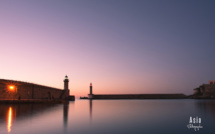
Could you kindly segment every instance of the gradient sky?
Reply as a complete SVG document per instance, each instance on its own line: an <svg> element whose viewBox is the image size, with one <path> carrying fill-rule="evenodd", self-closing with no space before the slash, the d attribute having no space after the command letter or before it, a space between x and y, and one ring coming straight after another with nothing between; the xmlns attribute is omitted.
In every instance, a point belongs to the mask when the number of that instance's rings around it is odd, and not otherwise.
<svg viewBox="0 0 215 134"><path fill-rule="evenodd" d="M93 92L98 94L103 93L111 94L118 93L180 93L189 94L193 93L193 89L209 80L215 80L215 1L211 0L179 0L177 1L169 0L66 0L62 1L50 0L22 0L16 1L0 0L0 7L0 78L24 81L50 86L58 88L63 88L63 80L66 73L69 77L70 83L70 93L80 97L88 94L90 81L93 83Z"/></svg>

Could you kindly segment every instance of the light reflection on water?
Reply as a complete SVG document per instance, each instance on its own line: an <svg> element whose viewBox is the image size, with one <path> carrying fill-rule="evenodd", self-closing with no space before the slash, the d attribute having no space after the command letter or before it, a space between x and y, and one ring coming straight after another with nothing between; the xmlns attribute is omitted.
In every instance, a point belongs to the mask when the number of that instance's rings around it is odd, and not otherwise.
<svg viewBox="0 0 215 134"><path fill-rule="evenodd" d="M7 126L8 130L8 133L10 133L12 124L12 117L13 119L12 115L13 117L12 113L12 109L13 108L9 107L8 114L8 122Z"/></svg>
<svg viewBox="0 0 215 134"><path fill-rule="evenodd" d="M177 134L181 133L185 134L194 133L215 133L214 123L215 125L215 101L211 100L77 100L77 101L64 104L53 105L37 104L20 104L18 105L0 104L0 134L4 134L8 133L13 134L54 134L68 134L72 133L77 134L122 134L128 134L133 133L137 134L146 133L154 134L161 133L172 133ZM187 128L190 116L202 118L202 124L203 128L196 132L192 129Z"/></svg>

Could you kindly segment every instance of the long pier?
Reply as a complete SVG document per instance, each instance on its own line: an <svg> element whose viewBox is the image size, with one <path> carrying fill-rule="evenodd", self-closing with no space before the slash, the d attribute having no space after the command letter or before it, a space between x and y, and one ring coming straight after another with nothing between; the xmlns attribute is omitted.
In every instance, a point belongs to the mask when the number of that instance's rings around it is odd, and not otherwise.
<svg viewBox="0 0 215 134"><path fill-rule="evenodd" d="M92 94L91 96L93 97L89 99L186 99L187 97L186 95L182 94ZM86 97L82 97L84 98L80 98L83 99L87 99Z"/></svg>

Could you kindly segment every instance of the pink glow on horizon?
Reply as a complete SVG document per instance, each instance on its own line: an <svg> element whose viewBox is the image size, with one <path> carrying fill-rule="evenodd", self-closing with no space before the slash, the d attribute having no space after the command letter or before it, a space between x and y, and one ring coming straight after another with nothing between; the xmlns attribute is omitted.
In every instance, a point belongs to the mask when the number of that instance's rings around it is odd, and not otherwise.
<svg viewBox="0 0 215 134"><path fill-rule="evenodd" d="M0 1L0 15L1 19L0 24L0 56L1 60L0 73L0 78L5 79L11 79L35 83L63 89L63 77L67 74L70 80L69 86L71 94L79 96L86 96L89 92L89 83L93 82L93 93L98 94L116 94L157 93L179 93L192 94L192 89L209 80L215 79L212 71L215 66L212 62L214 55L214 39L212 35L214 34L214 24L211 20L213 14L214 8L208 4L192 6L183 2L161 2L141 1L135 2L129 1L122 4L118 1L93 2L87 1L54 1L50 2L46 1L19 1L14 2L6 1Z"/></svg>

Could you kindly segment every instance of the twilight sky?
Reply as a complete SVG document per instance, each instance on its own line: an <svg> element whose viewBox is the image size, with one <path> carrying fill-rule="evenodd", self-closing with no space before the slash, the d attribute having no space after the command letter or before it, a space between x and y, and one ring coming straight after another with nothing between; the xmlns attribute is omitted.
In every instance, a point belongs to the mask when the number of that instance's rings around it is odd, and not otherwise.
<svg viewBox="0 0 215 134"><path fill-rule="evenodd" d="M191 94L196 87L211 80L215 80L215 1L211 0L180 0L176 1L170 0L62 0L22 0L16 1L0 0L0 79L11 79L30 82L59 88L63 88L63 80L66 73L69 77L70 81L70 93L79 96L86 96L89 91L89 83L93 82L93 93L105 93L109 94L120 93L178 93Z"/></svg>

